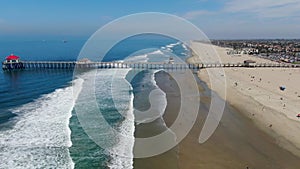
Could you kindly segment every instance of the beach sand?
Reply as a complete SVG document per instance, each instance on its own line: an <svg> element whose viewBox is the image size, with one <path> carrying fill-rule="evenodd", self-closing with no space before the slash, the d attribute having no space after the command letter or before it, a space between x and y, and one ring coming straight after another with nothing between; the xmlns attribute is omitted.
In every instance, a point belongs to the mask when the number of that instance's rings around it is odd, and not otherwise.
<svg viewBox="0 0 300 169"><path fill-rule="evenodd" d="M253 168L265 168L275 169L290 168L288 169L298 168L299 158L288 151L279 147L276 140L272 137L256 127L253 120L243 115L243 109L237 109L228 104L226 105L223 117L216 131L209 140L202 144L198 142L199 136L205 120L207 116L208 110L210 103L210 93L208 88L203 81L199 81L200 100L200 109L195 123L193 127L186 137L175 147L171 150L161 155L149 158L135 159L134 164L134 168L141 169L151 169L149 168L164 169L174 168L183 169L222 169L226 168L230 169ZM180 93L175 81L169 76L173 73L168 74L160 71L156 76L157 85L167 94L168 105L163 118L167 126L171 126L174 122L178 114L180 106ZM136 126L136 136L149 135L145 133L154 133L159 123L155 126L153 123L142 126Z"/></svg>
<svg viewBox="0 0 300 169"><path fill-rule="evenodd" d="M300 137L299 133L300 129L300 120L296 117L300 112L300 89L298 85L300 82L300 68L225 68L227 96L226 100L237 109L245 115L249 117L252 121L264 131L273 136L278 144L300 157ZM234 63L249 59L257 62L258 63L270 63L272 61L248 55L234 56L227 55L227 49L211 45L201 43L193 42L191 46L198 56L204 55L203 48L209 48L213 47L216 51L223 63L228 62ZM201 70L198 75L201 79L209 84L209 77L206 70ZM188 61L194 62L197 61L197 57L193 57L193 59ZM285 86L286 90L284 91L280 90L280 86ZM217 78L221 74L212 74Z"/></svg>

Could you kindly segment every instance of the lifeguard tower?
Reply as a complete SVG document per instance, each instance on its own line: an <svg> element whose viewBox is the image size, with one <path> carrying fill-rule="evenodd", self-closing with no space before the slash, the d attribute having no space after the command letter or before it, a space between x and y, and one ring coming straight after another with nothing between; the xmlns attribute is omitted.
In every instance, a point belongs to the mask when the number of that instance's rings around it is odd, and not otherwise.
<svg viewBox="0 0 300 169"><path fill-rule="evenodd" d="M168 64L174 64L174 59L175 58L171 57L170 56Z"/></svg>

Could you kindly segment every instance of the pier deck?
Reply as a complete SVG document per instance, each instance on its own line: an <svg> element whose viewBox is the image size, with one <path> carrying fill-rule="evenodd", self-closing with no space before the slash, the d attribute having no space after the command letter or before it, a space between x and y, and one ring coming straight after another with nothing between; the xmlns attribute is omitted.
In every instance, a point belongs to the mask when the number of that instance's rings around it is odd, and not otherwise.
<svg viewBox="0 0 300 169"><path fill-rule="evenodd" d="M250 67L271 68L269 67L278 68L300 68L300 64L276 63L257 63L252 66L247 65L243 63L199 63L195 64L183 63L173 63L151 62L147 63L143 62L87 62L65 61L22 61L22 66L15 67L11 64L2 64L3 70L20 69L72 69L76 68L89 69L106 69L121 68L144 69L196 69L217 68L221 68L244 67Z"/></svg>

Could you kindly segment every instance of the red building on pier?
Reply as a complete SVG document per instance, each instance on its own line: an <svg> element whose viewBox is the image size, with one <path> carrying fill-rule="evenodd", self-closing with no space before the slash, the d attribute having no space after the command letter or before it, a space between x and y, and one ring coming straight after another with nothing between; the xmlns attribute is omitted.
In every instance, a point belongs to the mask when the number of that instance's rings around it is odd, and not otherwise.
<svg viewBox="0 0 300 169"><path fill-rule="evenodd" d="M2 63L2 69L5 70L23 69L24 68L23 64L20 60L20 57L17 56L13 54L12 54L8 56L7 56L5 61L3 62Z"/></svg>

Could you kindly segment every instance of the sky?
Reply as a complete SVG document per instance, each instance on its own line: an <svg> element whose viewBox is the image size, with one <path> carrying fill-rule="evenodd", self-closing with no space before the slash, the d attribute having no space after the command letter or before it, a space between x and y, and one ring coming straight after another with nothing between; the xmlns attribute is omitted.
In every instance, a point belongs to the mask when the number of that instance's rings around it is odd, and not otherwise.
<svg viewBox="0 0 300 169"><path fill-rule="evenodd" d="M254 0L250 1L242 0L147 0L90 0L88 1L78 0L0 0L0 39L30 38L37 39L54 39L58 38L67 39L84 39L89 37L97 30L106 24L121 17L132 14L146 12L160 12L175 15L186 19L195 25L205 33L210 39L242 39L281 38L300 38L300 0Z"/></svg>

